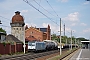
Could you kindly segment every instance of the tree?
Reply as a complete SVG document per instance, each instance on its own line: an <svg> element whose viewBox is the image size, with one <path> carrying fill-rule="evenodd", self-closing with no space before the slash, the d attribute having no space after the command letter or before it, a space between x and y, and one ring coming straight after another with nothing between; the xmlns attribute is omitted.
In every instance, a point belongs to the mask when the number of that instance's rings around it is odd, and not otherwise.
<svg viewBox="0 0 90 60"><path fill-rule="evenodd" d="M0 32L6 33L6 31L4 29L0 28Z"/></svg>

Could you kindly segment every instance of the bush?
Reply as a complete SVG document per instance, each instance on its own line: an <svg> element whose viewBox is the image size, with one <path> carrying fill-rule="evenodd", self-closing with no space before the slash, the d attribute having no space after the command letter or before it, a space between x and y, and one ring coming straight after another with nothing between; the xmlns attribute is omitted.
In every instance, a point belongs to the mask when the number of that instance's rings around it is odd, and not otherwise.
<svg viewBox="0 0 90 60"><path fill-rule="evenodd" d="M1 53L0 56L1 58Z"/></svg>

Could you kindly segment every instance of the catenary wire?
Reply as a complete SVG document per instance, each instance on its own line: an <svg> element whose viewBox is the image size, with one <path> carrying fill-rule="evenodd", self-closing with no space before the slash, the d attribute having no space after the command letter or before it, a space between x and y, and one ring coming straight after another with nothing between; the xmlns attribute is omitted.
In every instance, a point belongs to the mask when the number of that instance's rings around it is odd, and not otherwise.
<svg viewBox="0 0 90 60"><path fill-rule="evenodd" d="M54 15L48 11L38 3L36 1L36 0L33 1L36 3L42 8L47 12L52 15L55 16L55 15ZM57 17L58 16L56 16L56 17Z"/></svg>
<svg viewBox="0 0 90 60"><path fill-rule="evenodd" d="M47 0L46 1L53 10L58 17L60 17L58 15L50 4Z"/></svg>
<svg viewBox="0 0 90 60"><path fill-rule="evenodd" d="M22 0L25 2L35 9L46 17L53 22L58 25L58 24L49 17L39 10L29 2L26 0Z"/></svg>

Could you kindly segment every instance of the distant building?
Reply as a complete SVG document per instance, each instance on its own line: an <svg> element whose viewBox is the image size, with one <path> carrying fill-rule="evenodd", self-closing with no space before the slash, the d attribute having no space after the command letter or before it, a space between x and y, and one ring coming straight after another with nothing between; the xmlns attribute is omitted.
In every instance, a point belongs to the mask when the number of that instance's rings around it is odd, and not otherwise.
<svg viewBox="0 0 90 60"><path fill-rule="evenodd" d="M28 28L27 24L25 28L24 25L25 25L23 16L21 16L19 11L16 11L14 17L13 15L12 20L10 24L11 26L11 35L15 36L16 38L23 42L24 42L24 38L26 41L37 41L50 40L51 38L51 32L50 27L49 24L47 28L40 28L32 27L32 26Z"/></svg>
<svg viewBox="0 0 90 60"><path fill-rule="evenodd" d="M31 41L37 40L37 41L50 40L51 38L51 30L49 24L47 28L40 28L32 27L32 26L28 28L28 26L26 26L26 27L25 30L26 28L25 32L25 36L26 40Z"/></svg>
<svg viewBox="0 0 90 60"><path fill-rule="evenodd" d="M7 33L1 32L0 33L0 42L3 42L5 40L6 34Z"/></svg>
<svg viewBox="0 0 90 60"><path fill-rule="evenodd" d="M14 36L10 34L6 36L6 40L4 42L13 44L14 45L19 44L17 43L21 44L20 43L22 44L22 41L18 40L19 39Z"/></svg>
<svg viewBox="0 0 90 60"><path fill-rule="evenodd" d="M13 15L12 20L10 24L11 26L11 34L13 35L21 41L24 42L25 37L24 39L24 37L25 33L24 35L25 31L24 26L25 25L23 16L21 16L19 11L16 11L14 17Z"/></svg>

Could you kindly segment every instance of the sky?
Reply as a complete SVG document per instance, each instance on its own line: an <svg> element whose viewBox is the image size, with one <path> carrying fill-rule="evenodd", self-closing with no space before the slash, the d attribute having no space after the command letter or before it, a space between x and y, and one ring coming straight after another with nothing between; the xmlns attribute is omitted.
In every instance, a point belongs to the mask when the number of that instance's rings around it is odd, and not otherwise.
<svg viewBox="0 0 90 60"><path fill-rule="evenodd" d="M1 25L0 23L0 27L2 27L5 31L6 29L7 34L11 34L11 28L10 23L12 19L12 18L15 14L16 11L20 11L22 16L24 17L25 25L28 25L28 27L32 27L31 26L39 28L47 28L48 25L50 25L51 30L51 34L55 34L59 35L60 34L59 30L60 32L60 17L61 19L61 30L62 32L61 34L63 37L64 33L64 23L65 25L65 35L69 37L71 36L71 29L72 31L72 36L77 37L83 37L87 39L90 39L90 1L82 0L0 0L0 19L2 23ZM28 1L27 3L25 2Z"/></svg>

